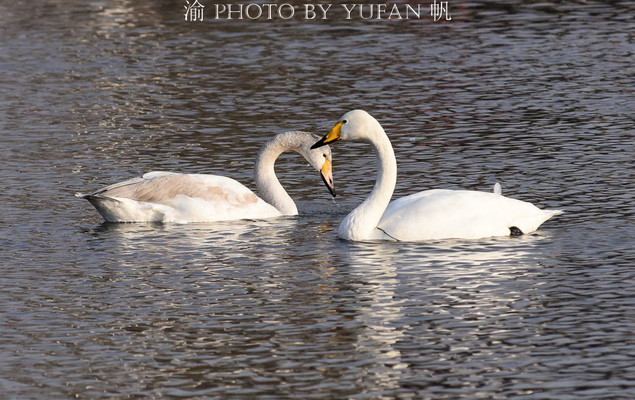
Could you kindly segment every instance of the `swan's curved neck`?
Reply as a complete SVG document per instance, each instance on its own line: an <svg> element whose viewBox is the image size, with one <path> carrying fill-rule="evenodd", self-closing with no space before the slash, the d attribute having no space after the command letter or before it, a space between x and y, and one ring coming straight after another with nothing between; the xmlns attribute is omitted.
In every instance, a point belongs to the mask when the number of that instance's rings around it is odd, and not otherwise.
<svg viewBox="0 0 635 400"><path fill-rule="evenodd" d="M389 203L393 193L396 184L397 174L397 164L392 146L382 127L378 126L374 135L369 135L368 140L374 148L378 161L378 169L376 183L370 195L341 222L339 229L339 233L340 237L350 240L368 240L377 236L377 226Z"/></svg>
<svg viewBox="0 0 635 400"><path fill-rule="evenodd" d="M256 158L254 172L254 178L259 193L263 200L272 205L284 215L297 215L298 211L294 202L282 186L276 176L274 169L275 160L285 151L293 150L297 150L299 145L298 138L290 133L284 133L276 136L264 144L260 150Z"/></svg>

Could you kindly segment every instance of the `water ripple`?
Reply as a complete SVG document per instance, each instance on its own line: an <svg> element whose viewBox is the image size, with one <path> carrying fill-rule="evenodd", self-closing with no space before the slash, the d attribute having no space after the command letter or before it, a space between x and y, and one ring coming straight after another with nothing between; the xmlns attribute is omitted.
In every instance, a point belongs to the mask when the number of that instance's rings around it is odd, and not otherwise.
<svg viewBox="0 0 635 400"><path fill-rule="evenodd" d="M632 6L629 2L600 3L474 2L452 8L453 20L440 25L427 21L282 22L212 21L197 25L182 22L182 6L139 1L46 3L36 0L26 8L0 3L0 67L4 97L0 102L2 201L0 208L0 322L0 387L7 398L75 397L86 398L436 398L544 398L575 399L632 398L635 392L633 328L633 165ZM340 195L333 202L304 160L294 155L281 157L275 169L301 209L300 216L273 220L190 225L104 224L95 211L72 195L152 170L217 173L235 178L253 189L253 160L262 141L283 130L300 129L324 133L347 109L366 108L379 119L389 133L400 166L395 196L438 187L486 190L499 181L506 195L566 211L529 237L409 243L348 243L337 238L337 224L372 189L376 168L365 144L334 146L335 181Z"/></svg>

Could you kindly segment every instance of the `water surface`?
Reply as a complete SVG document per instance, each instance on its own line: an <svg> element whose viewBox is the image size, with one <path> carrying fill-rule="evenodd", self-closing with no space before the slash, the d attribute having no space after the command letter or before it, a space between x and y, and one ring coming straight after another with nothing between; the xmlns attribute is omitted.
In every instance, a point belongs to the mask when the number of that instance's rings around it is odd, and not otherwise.
<svg viewBox="0 0 635 400"><path fill-rule="evenodd" d="M0 387L7 398L447 398L608 399L635 397L635 284L634 219L635 167L633 2L489 3L450 4L452 20L367 21L334 17L325 21L184 21L181 2L70 1L59 4L36 0L25 7L0 3L0 111L2 190L0 209ZM272 220L188 225L105 224L91 206L73 195L153 170L213 173L231 176L253 189L252 162L263 140L291 128L325 133L342 114L353 108L365 108L383 124L395 148L399 169L396 197L431 188L463 188L488 191L499 181L506 195L567 212L545 223L537 233L518 238L416 243L350 243L337 239L337 224L372 188L376 167L366 144L334 144L335 179L339 194L334 203L316 175L298 155L285 155L277 162L278 175L299 206L300 216Z"/></svg>

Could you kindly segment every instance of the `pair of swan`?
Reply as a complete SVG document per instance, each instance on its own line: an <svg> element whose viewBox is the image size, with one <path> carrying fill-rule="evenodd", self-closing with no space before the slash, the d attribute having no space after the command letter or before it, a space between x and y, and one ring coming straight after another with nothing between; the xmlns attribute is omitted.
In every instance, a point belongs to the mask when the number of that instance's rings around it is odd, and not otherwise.
<svg viewBox="0 0 635 400"><path fill-rule="evenodd" d="M499 236L517 235L534 231L549 218L562 212L558 210L542 210L529 203L502 196L498 184L493 193L461 190L448 190L438 189L419 192L390 202L396 183L396 161L391 143L379 122L365 111L355 110L345 114L324 137L316 142L317 137L304 132L289 132L278 135L263 145L256 159L255 178L257 186L264 200L236 181L222 176L155 172L104 188L88 195L76 194L91 202L106 220L115 222L134 221L174 221L189 222L240 219L244 218L255 219L297 214L297 208L276 178L273 167L276 158L284 151L292 150L302 154L320 174L334 197L330 148L325 145L340 140L361 140L370 142L374 148L379 162L378 174L375 186L367 199L346 216L338 228L340 238L353 241L382 240L415 241L456 238L472 239Z"/></svg>
<svg viewBox="0 0 635 400"><path fill-rule="evenodd" d="M306 132L292 131L279 134L265 143L256 157L254 179L262 198L258 197L249 189L235 180L224 176L199 174L186 174L156 171L147 173L142 176L108 186L89 194L76 193L76 196L87 199L98 211L107 222L205 222L242 219L257 219L299 214L294 202L281 185L274 172L274 164L279 155L287 151L294 151L302 155L320 174L331 194L335 196L332 173L332 161L330 147L311 151L310 147L319 137Z"/></svg>

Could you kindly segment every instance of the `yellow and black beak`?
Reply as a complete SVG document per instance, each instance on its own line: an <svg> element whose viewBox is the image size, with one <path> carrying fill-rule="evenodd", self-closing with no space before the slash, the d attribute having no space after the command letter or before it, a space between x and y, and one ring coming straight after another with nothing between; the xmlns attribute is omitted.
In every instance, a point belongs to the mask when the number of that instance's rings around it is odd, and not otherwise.
<svg viewBox="0 0 635 400"><path fill-rule="evenodd" d="M326 157L324 163L320 171L320 175L322 179L332 196L332 197L336 197L332 172L332 164Z"/></svg>
<svg viewBox="0 0 635 400"><path fill-rule="evenodd" d="M311 149L315 149L341 139L341 128L345 121L341 121L336 123L330 131L321 139L317 142L311 146Z"/></svg>

